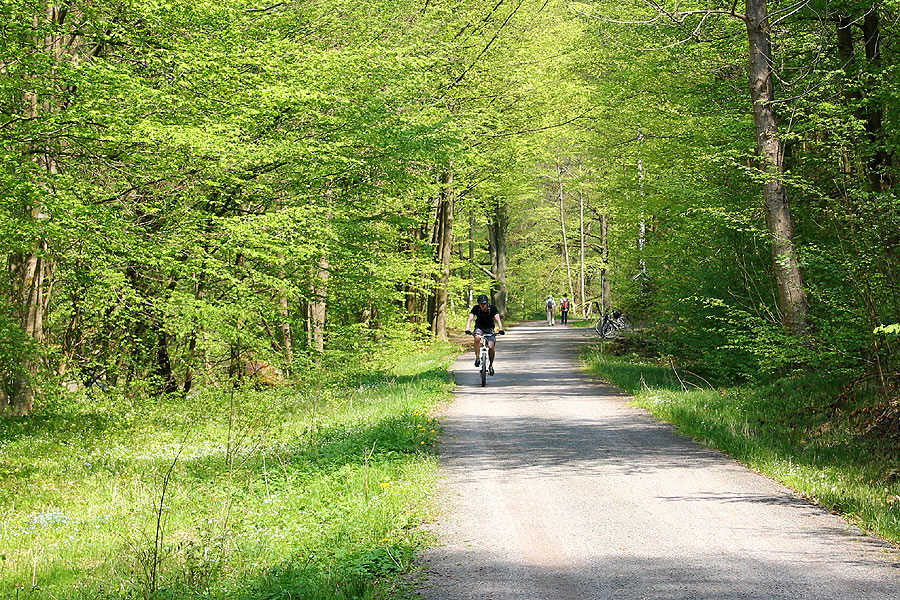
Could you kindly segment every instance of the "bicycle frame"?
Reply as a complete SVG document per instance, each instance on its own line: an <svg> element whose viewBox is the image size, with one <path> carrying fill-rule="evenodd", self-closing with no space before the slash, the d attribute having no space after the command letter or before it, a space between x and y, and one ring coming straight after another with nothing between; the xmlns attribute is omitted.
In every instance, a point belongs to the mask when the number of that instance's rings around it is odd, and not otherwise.
<svg viewBox="0 0 900 600"><path fill-rule="evenodd" d="M489 343L487 335L483 335L481 340L480 353L480 368L481 386L486 387L486 378L489 360Z"/></svg>

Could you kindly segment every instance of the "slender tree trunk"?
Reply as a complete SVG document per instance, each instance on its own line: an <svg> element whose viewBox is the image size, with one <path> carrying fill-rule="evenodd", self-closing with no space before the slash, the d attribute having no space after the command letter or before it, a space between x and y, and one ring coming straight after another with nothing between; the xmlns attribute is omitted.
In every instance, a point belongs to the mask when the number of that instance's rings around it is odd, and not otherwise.
<svg viewBox="0 0 900 600"><path fill-rule="evenodd" d="M327 311L327 294L330 265L327 254L322 254L317 261L314 278L313 297L310 303L310 331L312 346L317 352L322 353L325 349L325 330Z"/></svg>
<svg viewBox="0 0 900 600"><path fill-rule="evenodd" d="M182 392L186 396L190 391L193 385L194 375L194 368L193 366L195 359L197 337L197 333L196 331L192 333L189 342L186 362L185 375L185 379Z"/></svg>
<svg viewBox="0 0 900 600"><path fill-rule="evenodd" d="M417 286L410 284L403 285L404 299L403 303L407 315L410 322L416 323L420 323L424 321L424 316L427 310L423 302L423 296L421 286ZM404 245L403 250L408 253L412 260L417 260L420 250L421 242L425 237L427 233L427 226L423 225L413 225L408 231L409 237L409 241Z"/></svg>
<svg viewBox="0 0 900 600"><path fill-rule="evenodd" d="M468 246L468 266L469 264L468 275L469 282L468 291L468 305L473 306L475 297L473 283L473 268L475 257L475 214L473 208L469 213Z"/></svg>
<svg viewBox="0 0 900 600"><path fill-rule="evenodd" d="M601 280L601 314L608 314L611 310L612 305L611 298L611 284L609 276L610 271L609 266L609 259L608 218L606 214L602 214L600 219L601 259L602 259Z"/></svg>
<svg viewBox="0 0 900 600"><path fill-rule="evenodd" d="M492 278L494 283L491 287L492 304L496 306L502 318L506 318L508 313L506 275L507 271L507 236L509 219L508 214L508 205L504 199L497 198L492 203L492 208L489 218L488 228Z"/></svg>
<svg viewBox="0 0 900 600"><path fill-rule="evenodd" d="M48 260L36 253L25 255L20 262L13 261L12 273L18 280L20 315L20 322L27 337L38 347L45 341L45 319L49 301L49 287L52 269ZM13 414L20 415L28 414L34 409L35 391L32 380L40 371L40 363L33 349L26 349L21 366L16 371L5 406L0 407L11 410ZM44 241L37 241L35 245L46 250ZM34 209L31 214L35 218L47 218L37 214Z"/></svg>
<svg viewBox="0 0 900 600"><path fill-rule="evenodd" d="M160 392L164 394L174 393L178 388L174 375L168 347L169 343L169 335L165 332L161 320L154 319L155 327L158 332L157 336L156 353L157 364L156 369L156 373L161 382Z"/></svg>
<svg viewBox="0 0 900 600"><path fill-rule="evenodd" d="M293 360L293 337L289 317L289 299L286 289L282 288L279 292L279 313L281 321L280 326L281 340L285 360L289 370ZM284 259L283 255L279 254L279 259L281 264L280 271L280 276L283 282L287 279L287 275L284 265Z"/></svg>
<svg viewBox="0 0 900 600"><path fill-rule="evenodd" d="M852 28L855 18L845 15L839 15L836 20L836 30L837 50L847 77L847 81L851 82L855 76L855 53ZM853 166L854 162L850 149L846 149L841 152L841 163L840 170L847 175L851 175L854 171ZM845 96L849 104L858 106L861 95L856 86L848 85L845 89ZM858 107L854 113L857 118L864 120L864 116L860 114L861 112Z"/></svg>
<svg viewBox="0 0 900 600"><path fill-rule="evenodd" d="M326 301L328 289L328 282L330 275L330 267L327 249L323 249L322 253L319 257L315 269L313 288L313 297L310 303L309 311L310 317L310 336L313 348L321 354L325 349L325 330L327 311L327 305ZM330 217L333 201L333 190L330 183L325 192L325 200L326 210Z"/></svg>
<svg viewBox="0 0 900 600"><path fill-rule="evenodd" d="M586 315L586 300L585 289L586 285L585 278L585 255L586 251L585 244L585 230L584 207L584 194L583 190L579 190L579 194L580 212L579 216L580 234L580 255L579 260L580 268L579 281L580 303L582 317Z"/></svg>
<svg viewBox="0 0 900 600"><path fill-rule="evenodd" d="M757 138L757 145L761 169L766 175L764 194L766 218L772 246L772 254L782 322L793 334L801 334L807 331L807 316L808 308L802 275L796 254L793 223L786 191L782 181L783 169L783 150L778 134L777 119L773 103L774 99L771 42L766 0L746 0L746 23L750 48L750 87Z"/></svg>
<svg viewBox="0 0 900 600"><path fill-rule="evenodd" d="M204 325L198 324L194 329L191 334L186 362L185 382L183 388L183 394L187 395L190 391L193 385L195 373L195 368L197 340L198 336L206 337ZM198 303L202 303L204 296L205 275L202 271L198 276L198 279L194 286L194 295ZM208 362L208 357L205 353L206 344L204 343L203 347L204 351L204 362ZM206 375L209 376L209 370Z"/></svg>
<svg viewBox="0 0 900 600"><path fill-rule="evenodd" d="M164 394L175 393L179 387L174 374L169 350L170 336L165 327L165 314L155 306L153 301L148 298L146 302L147 309L151 317L151 331L156 332L156 374L159 378L161 383L160 392ZM165 289L169 297L177 286L177 278L173 277Z"/></svg>
<svg viewBox="0 0 900 600"><path fill-rule="evenodd" d="M442 194L438 194L433 200L433 226L431 229L431 240L432 258L436 264L440 265L442 261L441 257L442 241L444 233L444 205L442 201ZM434 328L437 302L436 298L438 282L436 281L429 291L425 302L426 316L430 331L434 332ZM439 280L440 274L431 276L433 280Z"/></svg>
<svg viewBox="0 0 900 600"><path fill-rule="evenodd" d="M452 167L441 175L441 190L437 213L435 243L437 251L437 260L440 269L433 294L433 316L431 322L431 331L439 339L447 339L447 325L448 293L450 270L450 262L452 251L452 228L454 204L453 172Z"/></svg>
<svg viewBox="0 0 900 600"><path fill-rule="evenodd" d="M565 221L565 216L564 195L562 179L562 167L559 159L557 162L558 186L558 192L559 208L562 242L567 273L567 284L570 297L575 297L572 281L572 275L570 258Z"/></svg>
<svg viewBox="0 0 900 600"><path fill-rule="evenodd" d="M876 193L886 192L892 188L894 184L890 168L892 164L892 158L886 147L883 131L883 124L884 108L881 101L871 96L865 110L865 118L866 134L871 146L871 153L868 163L868 172L871 188ZM879 14L874 6L864 15L863 24L864 42L868 68L875 71L879 71L881 64L881 32L879 22Z"/></svg>

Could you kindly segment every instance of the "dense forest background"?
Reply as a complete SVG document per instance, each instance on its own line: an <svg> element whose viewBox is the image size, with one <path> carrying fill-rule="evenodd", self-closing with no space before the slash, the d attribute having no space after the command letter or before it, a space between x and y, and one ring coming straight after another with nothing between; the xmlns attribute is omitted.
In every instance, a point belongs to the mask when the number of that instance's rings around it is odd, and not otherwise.
<svg viewBox="0 0 900 600"><path fill-rule="evenodd" d="M387 339L416 335L443 337L469 308L473 294L488 290L503 313L520 320L533 316L548 293L569 294L579 315L621 309L643 322L647 347L721 381L754 380L810 369L889 399L896 397L900 207L897 197L900 87L897 1L567 2L552 0L303 0L295 2L107 1L52 3L3 0L0 54L0 249L8 264L0 283L0 410L28 415L65 392L93 387L142 398L181 394L249 377L275 382L315 377L316 370L358 360Z"/></svg>

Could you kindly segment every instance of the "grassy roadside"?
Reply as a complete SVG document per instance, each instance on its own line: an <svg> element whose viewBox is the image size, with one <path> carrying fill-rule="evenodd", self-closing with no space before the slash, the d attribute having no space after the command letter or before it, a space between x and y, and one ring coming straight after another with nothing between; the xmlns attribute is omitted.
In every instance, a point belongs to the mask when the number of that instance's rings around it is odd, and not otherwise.
<svg viewBox="0 0 900 600"><path fill-rule="evenodd" d="M842 515L862 528L900 545L900 437L880 434L872 428L875 399L843 394L840 386L823 381L815 375L780 381L768 386L717 388L691 373L676 371L671 365L635 356L613 356L604 344L590 347L582 357L591 373L608 381L635 397L635 403L659 418L674 425L683 433L732 456L748 466L787 485L811 501Z"/></svg>
<svg viewBox="0 0 900 600"><path fill-rule="evenodd" d="M0 420L0 597L21 599L188 598L221 599L256 598L385 598L396 593L416 548L426 541L418 525L430 514L437 460L433 448L438 434L429 413L452 389L446 366L459 349L446 343L426 351L405 347L390 355L407 357L402 364L389 367L373 364L310 389L244 390L233 394L214 390L186 399L171 398L150 406L122 398L94 396L49 408L31 418Z"/></svg>

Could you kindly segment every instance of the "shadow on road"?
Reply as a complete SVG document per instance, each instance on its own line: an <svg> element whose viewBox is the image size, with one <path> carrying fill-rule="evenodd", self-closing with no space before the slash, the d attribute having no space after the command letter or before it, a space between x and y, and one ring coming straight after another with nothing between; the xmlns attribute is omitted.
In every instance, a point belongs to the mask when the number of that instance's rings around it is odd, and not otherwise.
<svg viewBox="0 0 900 600"><path fill-rule="evenodd" d="M430 584L423 591L427 599L453 600L480 598L525 600L529 599L704 600L883 600L897 597L896 581L875 581L861 572L826 583L815 576L816 571L786 560L776 553L767 557L749 558L743 554L698 555L691 560L665 558L666 546L660 545L638 555L616 555L615 549L608 549L608 556L597 557L590 561L550 568L497 560L493 557L463 550L445 548L434 554L425 566ZM434 569L435 564L457 564L451 577L443 568Z"/></svg>

